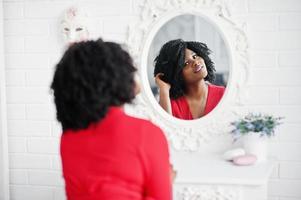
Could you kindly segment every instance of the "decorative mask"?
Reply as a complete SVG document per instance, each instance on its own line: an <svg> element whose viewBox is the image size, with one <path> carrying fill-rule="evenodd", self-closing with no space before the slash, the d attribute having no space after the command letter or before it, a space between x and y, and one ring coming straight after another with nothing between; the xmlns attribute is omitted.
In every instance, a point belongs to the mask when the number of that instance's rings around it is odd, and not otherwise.
<svg viewBox="0 0 301 200"><path fill-rule="evenodd" d="M83 41L88 39L89 35L86 24L85 23L85 17L82 12L79 11L79 9L72 7L67 10L65 14L64 18L61 22L61 27L65 42L68 44L66 45L72 45L73 43Z"/></svg>

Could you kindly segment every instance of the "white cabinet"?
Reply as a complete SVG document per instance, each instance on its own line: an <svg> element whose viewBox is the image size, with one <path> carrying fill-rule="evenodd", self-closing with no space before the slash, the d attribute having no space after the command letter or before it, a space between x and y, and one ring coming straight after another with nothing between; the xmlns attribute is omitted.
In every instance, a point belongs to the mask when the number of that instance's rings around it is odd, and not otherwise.
<svg viewBox="0 0 301 200"><path fill-rule="evenodd" d="M275 162L270 161L259 163L249 166L236 166L229 162L223 160L217 156L214 155L201 158L189 157L179 159L179 162L175 161L174 164L177 175L174 185L173 190L175 200L267 200L267 185L268 179L272 171Z"/></svg>

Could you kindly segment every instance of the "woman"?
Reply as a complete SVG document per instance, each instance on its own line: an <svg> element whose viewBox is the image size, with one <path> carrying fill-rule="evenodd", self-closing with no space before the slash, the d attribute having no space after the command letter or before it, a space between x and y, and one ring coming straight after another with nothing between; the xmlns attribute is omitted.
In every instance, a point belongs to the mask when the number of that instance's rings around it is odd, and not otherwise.
<svg viewBox="0 0 301 200"><path fill-rule="evenodd" d="M222 97L225 89L223 86L218 86L208 83L213 81L215 77L215 71L214 64L209 57L210 51L205 44L198 42L187 42L179 39L168 42L164 44L155 60L155 71L154 69L155 81L159 88L159 103L164 110L176 117L180 119L189 120L200 118L212 111Z"/></svg>
<svg viewBox="0 0 301 200"><path fill-rule="evenodd" d="M123 110L123 105L132 101L137 90L134 75L136 70L128 53L115 43L99 40L76 43L67 50L57 65L51 87L54 93L58 121L62 124L63 132L61 139L60 154L61 152L63 174L65 181L66 194L69 200L140 200L144 199L171 200L171 189L168 144L161 130L150 122L126 115Z"/></svg>

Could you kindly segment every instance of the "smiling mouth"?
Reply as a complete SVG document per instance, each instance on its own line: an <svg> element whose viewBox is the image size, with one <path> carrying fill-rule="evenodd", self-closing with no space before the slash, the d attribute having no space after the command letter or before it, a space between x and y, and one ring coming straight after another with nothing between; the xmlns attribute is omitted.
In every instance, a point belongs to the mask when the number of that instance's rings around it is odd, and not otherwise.
<svg viewBox="0 0 301 200"><path fill-rule="evenodd" d="M194 73L199 73L197 72L201 71L204 66L205 65L199 65L194 69Z"/></svg>

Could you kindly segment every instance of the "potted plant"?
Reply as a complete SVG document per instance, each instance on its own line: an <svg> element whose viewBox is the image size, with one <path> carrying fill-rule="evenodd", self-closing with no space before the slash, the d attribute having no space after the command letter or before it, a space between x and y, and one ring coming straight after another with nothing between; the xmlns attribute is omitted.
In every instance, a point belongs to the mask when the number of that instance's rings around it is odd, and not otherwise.
<svg viewBox="0 0 301 200"><path fill-rule="evenodd" d="M263 114L259 113L259 114L250 113L245 116L230 124L235 127L231 132L233 136L235 141L240 138L242 138L242 143L246 153L255 155L257 157L257 161L262 161L266 160L267 152L267 139L274 136L275 130L276 127L281 124L282 117L275 117L271 115Z"/></svg>

